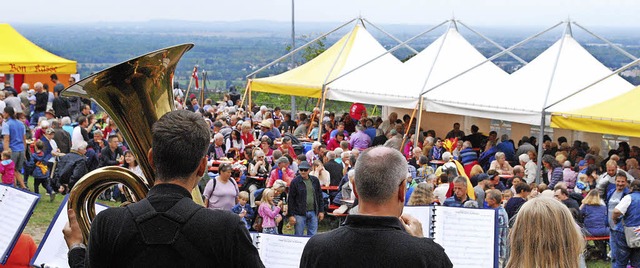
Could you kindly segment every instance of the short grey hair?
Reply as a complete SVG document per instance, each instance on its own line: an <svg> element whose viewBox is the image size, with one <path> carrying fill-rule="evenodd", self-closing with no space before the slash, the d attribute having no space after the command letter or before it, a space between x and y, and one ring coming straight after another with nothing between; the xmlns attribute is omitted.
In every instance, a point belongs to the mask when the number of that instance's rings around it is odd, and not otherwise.
<svg viewBox="0 0 640 268"><path fill-rule="evenodd" d="M24 82L21 86L21 90L24 91L28 91L29 89L29 84L25 83Z"/></svg>
<svg viewBox="0 0 640 268"><path fill-rule="evenodd" d="M406 179L407 169L407 162L403 155L396 149L380 146L366 149L360 156L355 166L355 186L361 200L377 204L382 204L392 199L402 181Z"/></svg>
<svg viewBox="0 0 640 268"><path fill-rule="evenodd" d="M224 139L224 135L220 133L216 133L214 136L214 140L222 140Z"/></svg>
<svg viewBox="0 0 640 268"><path fill-rule="evenodd" d="M530 161L530 159L528 155L529 154L522 154L518 157L519 159L519 161L524 162L525 162L525 163Z"/></svg>
<svg viewBox="0 0 640 268"><path fill-rule="evenodd" d="M452 158L452 154L449 152L444 152L442 155L442 160L445 162L449 162Z"/></svg>
<svg viewBox="0 0 640 268"><path fill-rule="evenodd" d="M81 149L86 149L87 145L88 145L86 141L79 141L75 143L74 142L71 148L71 150L77 151Z"/></svg>
<svg viewBox="0 0 640 268"><path fill-rule="evenodd" d="M461 176L456 177L453 181L453 183L463 183L466 187L467 185L467 179Z"/></svg>
<svg viewBox="0 0 640 268"><path fill-rule="evenodd" d="M496 161L498 158L504 158L506 159L505 153L503 152L497 152L496 151L495 156Z"/></svg>
<svg viewBox="0 0 640 268"><path fill-rule="evenodd" d="M502 194L499 190L493 189L486 191L486 198L484 199L492 199L497 203L499 204L502 200Z"/></svg>
<svg viewBox="0 0 640 268"><path fill-rule="evenodd" d="M333 151L335 154L336 158L340 158L342 157L342 153L345 151L341 148L337 148Z"/></svg>
<svg viewBox="0 0 640 268"><path fill-rule="evenodd" d="M327 158L330 160L334 160L336 157L336 155L334 151L328 151L326 154Z"/></svg>
<svg viewBox="0 0 640 268"><path fill-rule="evenodd" d="M67 125L71 124L71 121L70 117L66 116L62 118L61 121L62 125Z"/></svg>

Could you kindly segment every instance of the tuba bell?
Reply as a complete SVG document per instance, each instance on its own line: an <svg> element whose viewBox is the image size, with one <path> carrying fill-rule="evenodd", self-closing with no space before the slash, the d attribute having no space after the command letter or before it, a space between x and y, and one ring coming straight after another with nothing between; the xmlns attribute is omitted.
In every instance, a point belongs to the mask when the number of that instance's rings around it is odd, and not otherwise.
<svg viewBox="0 0 640 268"><path fill-rule="evenodd" d="M101 192L116 184L121 183L129 189L130 193L128 197L134 202L145 198L149 190L154 184L154 172L147 158L147 154L152 147L152 126L162 115L175 109L172 87L172 78L178 62L185 52L192 48L194 44L183 44L158 50L129 60L94 74L82 80L61 92L62 96L76 96L90 99L98 104L109 116L114 121L127 144L136 158L145 177L146 181L127 169L116 166L102 167L88 173L76 183L70 193L68 208L74 210L86 244L88 240L91 222L95 216L95 202ZM195 201L203 204L198 187L192 192Z"/></svg>

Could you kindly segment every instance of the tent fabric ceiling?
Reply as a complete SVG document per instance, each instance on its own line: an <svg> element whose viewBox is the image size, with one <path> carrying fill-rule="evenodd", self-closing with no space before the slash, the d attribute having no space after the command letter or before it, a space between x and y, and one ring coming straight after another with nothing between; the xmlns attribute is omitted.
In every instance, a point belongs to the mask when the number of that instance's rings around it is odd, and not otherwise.
<svg viewBox="0 0 640 268"><path fill-rule="evenodd" d="M47 74L51 73L66 74L72 74L77 73L75 61L68 60L53 54L39 47L24 37L8 24L0 24L0 36L3 36L0 52L0 73L21 74Z"/></svg>

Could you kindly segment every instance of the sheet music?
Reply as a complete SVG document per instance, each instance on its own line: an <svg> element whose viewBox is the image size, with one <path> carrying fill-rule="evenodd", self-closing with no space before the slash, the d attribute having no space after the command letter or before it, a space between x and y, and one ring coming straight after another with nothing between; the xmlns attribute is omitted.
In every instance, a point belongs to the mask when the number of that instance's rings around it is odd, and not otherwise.
<svg viewBox="0 0 640 268"><path fill-rule="evenodd" d="M62 231L65 225L68 221L67 207L68 199L68 194L62 202L55 217L54 218L41 242L35 255L31 261L31 264L39 267L43 264L48 268L52 268L56 267L61 268L69 268L67 255L68 250ZM101 204L96 204L96 213L98 213L108 208L108 207Z"/></svg>
<svg viewBox="0 0 640 268"><path fill-rule="evenodd" d="M432 220L430 216L433 209L433 206L405 206L403 210L403 214L408 214L419 220L421 223L424 237L430 237L430 225Z"/></svg>
<svg viewBox="0 0 640 268"><path fill-rule="evenodd" d="M252 244L258 249L260 248L259 245L259 239L261 235L260 233L254 232L250 232L250 236L252 240Z"/></svg>
<svg viewBox="0 0 640 268"><path fill-rule="evenodd" d="M4 185L0 185L0 255L0 263L4 264L15 242L20 235L32 213L39 196L19 190L9 186Z"/></svg>
<svg viewBox="0 0 640 268"><path fill-rule="evenodd" d="M435 214L435 230L434 241L443 247L452 262L454 267L493 267L495 262L495 246L496 224L495 219L496 215L496 211L491 209L475 209L437 206Z"/></svg>
<svg viewBox="0 0 640 268"><path fill-rule="evenodd" d="M260 234L259 239L259 253L265 267L274 268L295 268L299 267L300 262L303 250L310 237L299 237L282 235Z"/></svg>

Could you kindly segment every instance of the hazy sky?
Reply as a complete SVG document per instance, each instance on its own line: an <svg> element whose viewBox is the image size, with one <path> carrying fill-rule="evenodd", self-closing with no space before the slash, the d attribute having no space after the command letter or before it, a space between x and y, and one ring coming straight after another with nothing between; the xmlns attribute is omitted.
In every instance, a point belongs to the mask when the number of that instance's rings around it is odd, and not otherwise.
<svg viewBox="0 0 640 268"><path fill-rule="evenodd" d="M452 15L461 20L476 26L524 25L539 26L551 25L568 17L586 26L618 26L637 27L640 0L449 0L297 0L296 5L296 21L315 21L342 22L361 15L374 23L433 24L449 19ZM48 0L23 0L21 1L3 1L3 21L11 23L64 23L126 21L144 21L156 19L172 19L202 21L217 21L262 20L291 21L291 0L205 0L201 1L181 0L155 0L151 1L131 0L65 0L52 2Z"/></svg>

